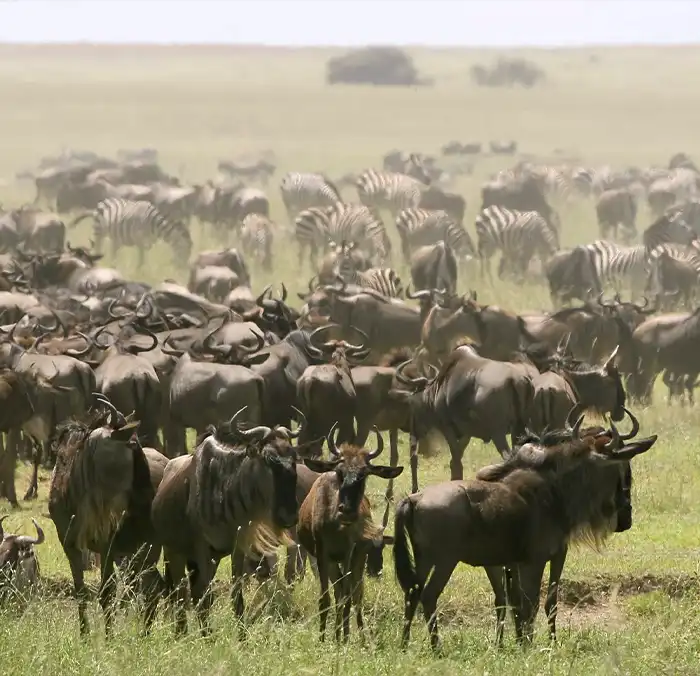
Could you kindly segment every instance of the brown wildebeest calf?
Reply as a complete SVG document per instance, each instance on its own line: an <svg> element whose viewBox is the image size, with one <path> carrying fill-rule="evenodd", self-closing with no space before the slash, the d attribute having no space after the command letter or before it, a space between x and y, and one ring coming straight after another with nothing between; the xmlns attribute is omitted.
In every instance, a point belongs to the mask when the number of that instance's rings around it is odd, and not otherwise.
<svg viewBox="0 0 700 676"><path fill-rule="evenodd" d="M321 593L319 601L320 619L320 640L324 640L328 613L330 609L329 578L334 586L336 614L335 625L336 640L340 640L341 616L344 640L348 640L351 604L355 604L358 629L362 630L363 576L368 550L373 543L383 542L383 530L372 523L370 502L364 495L367 476L372 475L387 479L395 478L403 472L403 467L374 466L370 462L383 451L384 442L376 426L377 449L373 451L346 443L338 449L335 442L336 424L328 436L328 448L334 459L329 461L307 460L307 466L324 472L315 482L300 508L297 530L298 541L317 561Z"/></svg>
<svg viewBox="0 0 700 676"><path fill-rule="evenodd" d="M33 518L32 521L37 532L37 538L4 533L2 522L6 517L1 517L0 522L0 603L5 602L8 598L15 599L23 605L27 602L28 593L38 582L39 571L34 546L42 544L45 538L43 530Z"/></svg>
<svg viewBox="0 0 700 676"><path fill-rule="evenodd" d="M436 613L437 600L459 562L486 567L495 595L497 608L504 608L506 601L502 578L503 568L511 569L514 579L508 589L515 611L516 633L530 641L539 604L540 586L546 562L557 559L560 576L567 544L577 541L600 542L611 533L631 527L631 506L629 501L630 459L648 450L656 441L657 435L626 444L631 435L620 436L613 424L610 432L593 427L581 433L582 416L573 429L551 432L538 441L529 439L501 463L483 468L471 481L454 481L433 485L404 499L396 509L394 557L396 575L405 595L404 646L409 639L411 622L420 601L429 627L431 646L436 650L439 644ZM505 609L498 613L499 625L503 624ZM413 561L408 546L409 540L413 551Z"/></svg>

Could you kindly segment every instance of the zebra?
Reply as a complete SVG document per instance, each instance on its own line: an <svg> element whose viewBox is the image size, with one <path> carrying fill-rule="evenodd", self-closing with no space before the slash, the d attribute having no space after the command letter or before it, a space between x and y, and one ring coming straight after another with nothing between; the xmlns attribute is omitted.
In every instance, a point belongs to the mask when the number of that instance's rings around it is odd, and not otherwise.
<svg viewBox="0 0 700 676"><path fill-rule="evenodd" d="M416 208L410 208L400 211L396 218L396 227L401 239L403 253L405 260L409 261L412 250L423 245L433 244L440 240L444 240L451 248L457 257L463 260L469 260L476 257L476 249L472 240L467 231L459 225L443 210L435 210Z"/></svg>
<svg viewBox="0 0 700 676"><path fill-rule="evenodd" d="M358 176L356 186L360 202L365 206L379 210L384 209L390 212L392 218L395 219L398 212L405 208L418 207L422 193L427 187L424 183L412 177L402 173L379 171L369 168Z"/></svg>
<svg viewBox="0 0 700 676"><path fill-rule="evenodd" d="M375 262L387 261L391 249L389 240L382 221L376 212L366 206L339 202L330 206L323 208L310 208L301 212L295 220L295 235L299 248L299 267L302 265L304 250L308 248L311 265L316 268L318 250L327 248L331 242L355 241L372 257Z"/></svg>
<svg viewBox="0 0 700 676"><path fill-rule="evenodd" d="M93 228L93 237L96 251L100 254L105 237L110 239L113 259L121 247L134 246L138 248L138 268L144 267L146 253L156 241L162 239L172 247L176 266L186 266L192 250L192 241L188 228L180 221L170 220L156 207L149 202L111 197L98 203L95 209L79 215L71 224L71 228L86 218L92 216L95 222Z"/></svg>
<svg viewBox="0 0 700 676"><path fill-rule="evenodd" d="M601 290L608 284L619 292L624 284L628 284L633 296L638 291L646 287L652 265L652 256L658 248L670 244L679 244L698 248L696 235L678 214L659 217L642 235L643 243L635 246L619 247L613 243L603 240L598 240L582 247L590 261L597 283L596 287Z"/></svg>
<svg viewBox="0 0 700 676"><path fill-rule="evenodd" d="M272 270L272 248L274 236L274 225L269 218L260 214L251 213L245 216L242 221L240 233L241 243L241 248L246 255L260 262L263 269L267 271Z"/></svg>
<svg viewBox="0 0 700 676"><path fill-rule="evenodd" d="M476 219L475 225L477 236L477 253L480 260L482 277L486 274L491 278L490 259L499 248L502 254L498 275L502 278L507 267L512 266L516 275L525 276L532 257L537 253L543 263L559 249L557 232L550 227L544 217L538 211L517 211L494 205L482 210Z"/></svg>
<svg viewBox="0 0 700 676"><path fill-rule="evenodd" d="M399 276L394 269L388 268L373 267L366 270L358 270L352 255L353 245L339 247L334 271L336 277L343 281L343 285L353 285L370 289L388 298L399 298L403 296L404 290Z"/></svg>
<svg viewBox="0 0 700 676"><path fill-rule="evenodd" d="M671 309L680 299L689 307L694 297L700 289L700 251L697 246L685 246L672 243L666 243L658 246L651 251L649 258L649 274L645 291L656 295L660 306L666 309Z"/></svg>
<svg viewBox="0 0 700 676"><path fill-rule="evenodd" d="M655 180L649 187L647 197L648 205L651 212L656 216L663 214L665 210L679 202L692 199L697 196L700 180L697 173L690 169L681 167L667 172L666 176Z"/></svg>
<svg viewBox="0 0 700 676"><path fill-rule="evenodd" d="M283 202L289 219L289 223L293 223L296 217L304 210L313 207L322 207L329 206L342 200L339 190L333 182L323 174L311 173L289 172L282 179L280 187Z"/></svg>

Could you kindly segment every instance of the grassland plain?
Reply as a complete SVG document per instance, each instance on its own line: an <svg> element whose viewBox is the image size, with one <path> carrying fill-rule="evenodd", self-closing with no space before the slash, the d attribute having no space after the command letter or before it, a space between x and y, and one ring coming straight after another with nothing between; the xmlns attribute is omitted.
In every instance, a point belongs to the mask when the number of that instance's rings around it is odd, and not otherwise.
<svg viewBox="0 0 700 676"><path fill-rule="evenodd" d="M120 147L154 146L160 150L163 166L192 182L213 176L218 158L273 149L278 159L278 175L287 170L323 170L334 176L380 164L381 155L393 147L434 152L447 140L517 139L523 151L544 158L578 157L583 164L663 164L679 149L700 158L697 113L700 103L700 47L518 51L547 70L549 83L535 90L476 89L468 79L469 66L496 57L496 51L411 49L421 73L436 79L435 87L411 89L324 86L324 63L334 50L300 50L245 47L176 47L0 46L0 130L1 202L17 206L33 196L32 184L14 182L14 172L35 166L40 157L68 146L112 154ZM140 637L133 613L121 618L114 641L105 644L95 603L93 634L88 642L79 640L75 607L69 597L68 568L45 511L49 475L42 475L39 502L25 504L7 520L10 532L28 529L33 515L47 525L48 540L38 551L47 586L22 617L0 612L0 674L277 674L483 674L700 674L700 629L698 565L700 522L700 410L667 406L658 388L655 405L639 412L645 433L658 433L661 439L650 453L635 461L634 530L612 538L602 554L583 549L572 552L566 569L559 645L549 646L541 630L534 648L523 653L510 638L501 652L492 648L493 604L484 572L461 567L440 601L445 658L433 658L420 620L408 652L398 650L403 601L388 564L384 579L368 583L366 645L355 636L347 646L317 643L317 584L310 574L292 590L251 585L247 596L251 618L247 642L239 642L225 595L216 604L214 637L205 641L194 633L176 642L164 617L149 638ZM480 299L520 311L550 308L545 288L461 281L462 289L477 287ZM116 261L105 260L135 278L155 283L168 276L184 281L187 271L173 268L165 246L152 250L145 270L136 270L133 251L123 250ZM293 292L304 289L311 271L296 269L296 250L279 237L273 274L254 270L256 288L268 281L285 281ZM597 236L591 202L560 205L565 244L587 241ZM473 174L456 182L469 204L469 229L479 203L479 182L511 159L477 159ZM445 452L421 461L421 484L445 480L449 471ZM495 450L473 441L465 456L466 474L494 460ZM197 249L218 245L195 223L193 233ZM270 187L273 217L285 224L277 186ZM375 479L367 488L379 512L384 486ZM89 226L71 232L71 243L88 243ZM399 479L399 495L408 493L408 475ZM224 585L229 571L226 564L218 574Z"/></svg>

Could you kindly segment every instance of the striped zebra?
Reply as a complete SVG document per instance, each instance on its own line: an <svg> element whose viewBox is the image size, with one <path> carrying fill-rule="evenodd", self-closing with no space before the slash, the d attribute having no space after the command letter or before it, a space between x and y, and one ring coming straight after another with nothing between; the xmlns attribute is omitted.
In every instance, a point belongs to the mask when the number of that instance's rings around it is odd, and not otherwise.
<svg viewBox="0 0 700 676"><path fill-rule="evenodd" d="M444 240L459 259L466 260L476 257L476 249L472 240L465 228L459 225L443 210L435 210L416 208L408 208L399 212L396 219L396 227L401 239L403 253L405 260L409 263L411 252L416 248L425 245L433 244L440 240Z"/></svg>
<svg viewBox="0 0 700 676"><path fill-rule="evenodd" d="M494 205L482 210L476 219L475 225L477 236L477 253L480 260L482 276L487 275L491 279L490 260L498 249L503 253L499 266L499 277L502 278L506 269L510 268L517 276L524 277L527 272L531 259L537 254L543 263L559 249L557 234L538 211L517 211Z"/></svg>
<svg viewBox="0 0 700 676"><path fill-rule="evenodd" d="M382 221L374 211L367 206L338 202L331 206L323 208L310 208L301 212L295 220L295 235L299 248L299 266L301 267L305 250L309 249L309 257L312 267L316 268L318 251L327 249L331 242L356 242L376 262L386 261L390 254L390 243Z"/></svg>
<svg viewBox="0 0 700 676"><path fill-rule="evenodd" d="M295 218L303 211L308 208L329 206L343 200L339 190L331 180L322 174L314 173L289 172L282 179L280 187L282 199L290 223L294 222Z"/></svg>
<svg viewBox="0 0 700 676"><path fill-rule="evenodd" d="M339 247L337 254L335 269L336 276L342 279L343 283L373 290L385 297L398 298L403 296L403 286L399 276L394 269L388 268L373 267L366 270L357 270L352 254L353 245Z"/></svg>
<svg viewBox="0 0 700 676"><path fill-rule="evenodd" d="M664 309L672 309L681 300L688 308L700 290L700 250L695 246L686 246L670 243L657 246L650 254L649 267L649 273L646 290L655 296L660 301L659 306Z"/></svg>
<svg viewBox="0 0 700 676"><path fill-rule="evenodd" d="M406 174L369 169L359 175L356 184L359 200L365 206L379 210L385 209L390 212L393 220L401 209L418 207L422 193L427 187L424 183Z"/></svg>
<svg viewBox="0 0 700 676"><path fill-rule="evenodd" d="M133 246L138 248L138 266L142 267L145 262L145 254L158 240L163 240L172 248L176 265L186 266L192 250L192 241L188 228L180 221L170 220L149 202L110 197L100 202L94 210L83 213L74 220L70 227L73 227L86 218L92 216L95 222L93 228L93 237L96 251L100 253L105 237L110 239L113 259L121 247Z"/></svg>
<svg viewBox="0 0 700 676"><path fill-rule="evenodd" d="M635 246L620 247L611 242L599 240L582 247L588 257L597 280L597 288L602 290L607 286L611 286L617 291L621 291L626 285L634 296L646 287L652 265L652 257L655 251L670 244L696 247L696 235L688 225L677 215L658 218L642 235L643 243Z"/></svg>
<svg viewBox="0 0 700 676"><path fill-rule="evenodd" d="M269 218L260 214L251 213L245 216L242 222L240 232L241 248L246 255L258 261L264 270L269 271L272 269L272 250L275 226Z"/></svg>

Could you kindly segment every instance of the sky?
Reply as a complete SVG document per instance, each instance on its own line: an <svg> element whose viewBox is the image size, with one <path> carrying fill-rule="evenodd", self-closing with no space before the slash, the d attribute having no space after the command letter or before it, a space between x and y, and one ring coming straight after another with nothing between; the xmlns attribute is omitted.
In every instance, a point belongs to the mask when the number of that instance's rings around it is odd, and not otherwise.
<svg viewBox="0 0 700 676"><path fill-rule="evenodd" d="M654 44L700 42L700 0L81 0L0 0L0 42L7 42L208 43L290 45L334 45L401 44L467 46L569 46L593 44Z"/></svg>

